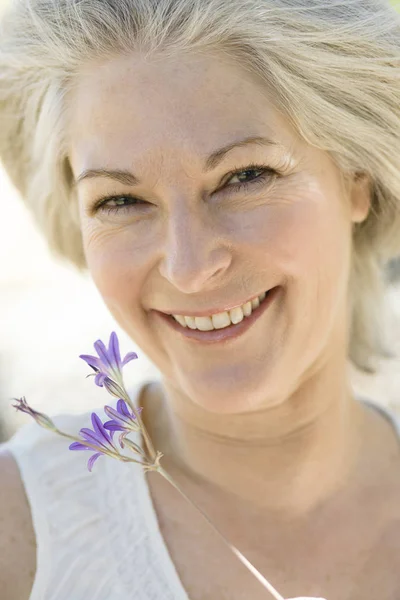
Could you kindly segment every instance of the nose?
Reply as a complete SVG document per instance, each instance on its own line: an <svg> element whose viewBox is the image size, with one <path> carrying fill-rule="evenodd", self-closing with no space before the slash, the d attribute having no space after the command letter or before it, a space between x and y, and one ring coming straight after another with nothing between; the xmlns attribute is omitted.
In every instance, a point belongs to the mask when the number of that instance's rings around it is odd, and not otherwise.
<svg viewBox="0 0 400 600"><path fill-rule="evenodd" d="M161 275L167 279L174 287L184 293L189 294L211 289L219 277L223 276L231 263L231 253L223 235L205 214L199 214L193 210L189 210L181 205L174 215L169 216L162 259L159 267Z"/></svg>

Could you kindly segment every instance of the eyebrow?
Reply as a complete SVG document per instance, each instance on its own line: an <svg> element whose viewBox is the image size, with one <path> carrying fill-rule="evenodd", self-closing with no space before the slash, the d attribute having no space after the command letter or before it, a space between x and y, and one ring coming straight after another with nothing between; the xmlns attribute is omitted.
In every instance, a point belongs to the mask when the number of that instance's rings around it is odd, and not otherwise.
<svg viewBox="0 0 400 600"><path fill-rule="evenodd" d="M235 148L243 147L252 144L256 144L260 146L280 146L279 143L268 138L260 136L252 136L241 140L233 142L211 153L207 158L205 162L204 171L208 172L217 167L226 155ZM131 172L127 170L97 168L85 170L75 179L74 186L77 186L82 180L102 177L115 180L125 185L139 185L140 179Z"/></svg>

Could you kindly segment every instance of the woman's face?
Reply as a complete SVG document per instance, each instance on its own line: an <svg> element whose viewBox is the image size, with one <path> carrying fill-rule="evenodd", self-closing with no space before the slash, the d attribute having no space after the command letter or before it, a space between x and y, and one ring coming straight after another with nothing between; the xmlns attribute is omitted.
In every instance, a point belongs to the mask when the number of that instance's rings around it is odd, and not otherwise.
<svg viewBox="0 0 400 600"><path fill-rule="evenodd" d="M351 247L352 221L362 221L368 213L367 195L355 184L345 189L340 173L327 153L311 147L299 137L256 78L224 57L204 55L148 60L134 54L84 68L70 99L70 159L77 185L84 245L89 271L114 318L162 372L165 378L194 402L214 412L243 412L276 402L288 395L312 372L327 361L345 354L347 285ZM244 304L269 289L276 288L267 308L242 319L240 335L222 340L195 340L184 335L191 328L172 324L173 317L163 317L160 313L203 316ZM95 169L131 172L116 179L83 172ZM243 327L247 318L252 320L251 327ZM99 198L111 199L98 206Z"/></svg>

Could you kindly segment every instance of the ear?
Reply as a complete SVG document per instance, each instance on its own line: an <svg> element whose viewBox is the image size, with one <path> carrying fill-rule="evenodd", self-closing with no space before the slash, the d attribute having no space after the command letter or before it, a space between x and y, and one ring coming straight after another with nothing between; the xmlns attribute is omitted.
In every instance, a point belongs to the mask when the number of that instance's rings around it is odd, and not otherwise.
<svg viewBox="0 0 400 600"><path fill-rule="evenodd" d="M353 223L359 223L364 221L368 216L371 207L372 197L372 187L370 178L366 173L358 172L353 175L353 178L350 187L349 196L350 203L351 219Z"/></svg>

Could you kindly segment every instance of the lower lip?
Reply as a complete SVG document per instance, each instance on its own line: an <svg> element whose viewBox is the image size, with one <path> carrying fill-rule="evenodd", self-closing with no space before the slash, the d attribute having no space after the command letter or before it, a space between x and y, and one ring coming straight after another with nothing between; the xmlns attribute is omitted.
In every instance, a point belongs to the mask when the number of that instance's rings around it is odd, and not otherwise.
<svg viewBox="0 0 400 600"><path fill-rule="evenodd" d="M195 330L183 327L172 317L158 311L154 311L157 316L170 327L178 333L194 342L206 343L207 344L217 343L237 338L242 335L261 317L271 304L276 297L279 287L275 287L268 292L263 302L255 309L253 309L252 313L249 317L245 317L240 323L221 329L206 331Z"/></svg>

